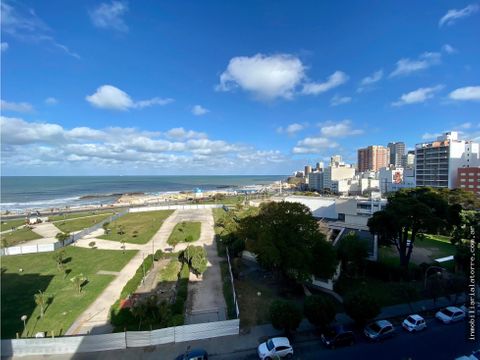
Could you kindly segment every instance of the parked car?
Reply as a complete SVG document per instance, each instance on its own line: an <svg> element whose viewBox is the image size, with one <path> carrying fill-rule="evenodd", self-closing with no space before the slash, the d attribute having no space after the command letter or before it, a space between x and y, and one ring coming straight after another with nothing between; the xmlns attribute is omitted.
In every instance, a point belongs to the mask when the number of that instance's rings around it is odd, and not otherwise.
<svg viewBox="0 0 480 360"><path fill-rule="evenodd" d="M468 356L462 356L455 359L456 360L480 360L480 349L475 351L470 355Z"/></svg>
<svg viewBox="0 0 480 360"><path fill-rule="evenodd" d="M403 321L402 326L404 329L410 332L415 332L423 330L427 328L427 326L426 322L424 318L417 314L412 314L414 315L410 315Z"/></svg>
<svg viewBox="0 0 480 360"><path fill-rule="evenodd" d="M477 302L474 308L475 308L475 311L476 315L480 315L480 302ZM466 315L470 310L470 309L471 308L467 307L467 304L463 304L465 305L460 306L460 309L464 311Z"/></svg>
<svg viewBox="0 0 480 360"><path fill-rule="evenodd" d="M436 319L437 319L445 324L448 324L454 322L463 320L466 316L464 311L457 307L451 306L450 306L438 311L435 315Z"/></svg>
<svg viewBox="0 0 480 360"><path fill-rule="evenodd" d="M385 320L378 320L366 326L364 330L364 333L367 338L371 340L378 341L388 338L394 335L395 329L389 321Z"/></svg>
<svg viewBox="0 0 480 360"><path fill-rule="evenodd" d="M175 360L208 360L208 354L205 350L201 349L191 349L193 350L188 350L183 354L180 355L175 358Z"/></svg>
<svg viewBox="0 0 480 360"><path fill-rule="evenodd" d="M347 329L342 326L335 327L331 327L329 328L321 334L321 339L324 344L328 347L333 349L337 347L349 345L353 345L355 341L355 337L352 331Z"/></svg>
<svg viewBox="0 0 480 360"><path fill-rule="evenodd" d="M276 338L272 338L263 343L259 345L257 351L258 351L258 355L261 360L272 360L276 357L291 359L293 356L293 349L287 337L277 337Z"/></svg>

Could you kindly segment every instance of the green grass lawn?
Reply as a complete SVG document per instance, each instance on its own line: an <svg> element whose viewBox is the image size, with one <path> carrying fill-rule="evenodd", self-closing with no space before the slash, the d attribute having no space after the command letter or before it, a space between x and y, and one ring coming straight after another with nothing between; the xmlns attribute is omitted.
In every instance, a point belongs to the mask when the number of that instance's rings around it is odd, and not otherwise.
<svg viewBox="0 0 480 360"><path fill-rule="evenodd" d="M63 215L58 215L48 216L49 220L49 221L53 222L58 221L72 219L94 215L107 214L113 215L114 211L110 209L106 210L85 211L72 213L66 213ZM119 209L114 210L118 212L121 210Z"/></svg>
<svg viewBox="0 0 480 360"><path fill-rule="evenodd" d="M442 235L432 235L426 234L424 239L417 238L415 241L412 256L411 262L418 265L424 262L432 262L436 259L452 255L455 255L456 251L455 245L450 243L450 238ZM379 261L388 264L398 266L399 264L399 257L398 252L394 246L389 247L385 246L379 246Z"/></svg>
<svg viewBox="0 0 480 360"><path fill-rule="evenodd" d="M66 247L65 268L71 270L65 279L64 274L59 272L53 259L53 253L43 253L2 257L1 290L2 294L1 298L2 338L15 338L16 332L22 332L24 326L19 318L23 315L29 316L23 336L32 336L41 331L48 331L49 337L53 330L57 336L64 333L76 319L98 296L115 277L111 275L96 275L99 270L112 271L119 271L127 264L137 251L129 250L124 254L120 251L77 248L73 247ZM40 318L40 308L35 304L34 295L39 289L51 297L51 303L47 306L44 317ZM89 279L81 293L77 293L69 279L81 272ZM23 271L19 272L20 267Z"/></svg>
<svg viewBox="0 0 480 360"><path fill-rule="evenodd" d="M179 273L182 266L182 263L177 259L179 258L175 257L170 259L170 261L167 265L167 266L162 269L158 272L157 281L159 282L166 281L171 282L175 281L176 282L178 278L178 273Z"/></svg>
<svg viewBox="0 0 480 360"><path fill-rule="evenodd" d="M17 227L25 224L25 219L22 218L22 219L9 220L1 221L0 227L0 231L4 231L9 230L13 227Z"/></svg>
<svg viewBox="0 0 480 360"><path fill-rule="evenodd" d="M41 237L40 235L27 228L21 228L11 232L0 235L0 239L1 239L0 243L2 247L5 245L5 247L8 247L17 245L27 241L32 240L40 239Z"/></svg>
<svg viewBox="0 0 480 360"><path fill-rule="evenodd" d="M109 213L104 213L106 214L101 214L93 216L75 218L71 220L63 221L63 220L55 222L54 221L54 225L62 231L65 232L72 232L82 230L85 228L88 228L108 218L113 214Z"/></svg>
<svg viewBox="0 0 480 360"><path fill-rule="evenodd" d="M164 220L174 212L171 210L161 210L159 211L153 211L134 213L130 213L123 216L114 221L108 227L110 230L109 234L100 236L99 238L116 241L120 241L124 239L126 243L144 244L148 242L158 230L162 224ZM121 228L123 228L124 234L119 234Z"/></svg>
<svg viewBox="0 0 480 360"><path fill-rule="evenodd" d="M171 233L167 242L170 245L174 246L182 242L194 242L198 240L200 236L201 224L200 222L181 222L176 225Z"/></svg>

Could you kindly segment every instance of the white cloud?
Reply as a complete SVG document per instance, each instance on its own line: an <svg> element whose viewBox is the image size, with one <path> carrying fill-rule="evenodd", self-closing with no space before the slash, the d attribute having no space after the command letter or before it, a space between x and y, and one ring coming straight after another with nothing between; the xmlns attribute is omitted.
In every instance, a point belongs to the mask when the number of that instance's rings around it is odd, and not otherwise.
<svg viewBox="0 0 480 360"><path fill-rule="evenodd" d="M322 93L342 84L348 80L348 76L341 71L337 71L330 76L326 82L322 83L309 82L305 73L306 68L299 58L288 54L281 54L269 56L261 54L257 54L251 57L235 57L231 59L226 70L220 75L220 82L216 87L216 91L230 91L238 88L253 93L256 98L260 100L272 100L278 98L291 99L295 95L299 93L303 94L314 95Z"/></svg>
<svg viewBox="0 0 480 360"><path fill-rule="evenodd" d="M216 89L220 91L229 91L235 88L239 87L246 91L252 92L257 97L261 99L292 98L295 89L305 77L305 67L299 59L291 55L283 54L268 56L261 54L257 54L252 57L235 57L231 59L226 70L220 75L220 82Z"/></svg>
<svg viewBox="0 0 480 360"><path fill-rule="evenodd" d="M469 87L465 87L456 89L449 94L449 98L453 100L462 101L480 101L480 86L467 86Z"/></svg>
<svg viewBox="0 0 480 360"><path fill-rule="evenodd" d="M433 87L421 88L402 95L398 101L392 103L393 106L400 106L417 103L422 103L434 97L434 94L439 91L445 86L442 85L438 85Z"/></svg>
<svg viewBox="0 0 480 360"><path fill-rule="evenodd" d="M389 77L394 77L399 76L406 75L426 69L432 66L440 63L441 59L441 54L437 52L425 52L416 59L412 60L408 58L403 58L397 61L395 70L391 73L390 73Z"/></svg>
<svg viewBox="0 0 480 360"><path fill-rule="evenodd" d="M60 49L67 54L78 59L81 57L78 54L72 51L66 46L56 41L56 39L51 35L52 31L36 14L34 9L23 6L17 3L15 7L3 0L0 4L1 22L2 32L22 41L32 43L46 43L56 48Z"/></svg>
<svg viewBox="0 0 480 360"><path fill-rule="evenodd" d="M468 129L472 128L472 123L468 122L461 124L458 126L463 129Z"/></svg>
<svg viewBox="0 0 480 360"><path fill-rule="evenodd" d="M128 10L128 3L121 1L113 1L109 3L102 3L96 7L93 11L89 12L90 17L92 22L96 27L106 29L112 29L124 32L128 31L128 27L125 23L123 17Z"/></svg>
<svg viewBox="0 0 480 360"><path fill-rule="evenodd" d="M330 103L331 106L337 106L351 102L352 98L350 97L344 96L346 97L341 97L337 95L336 95L331 98Z"/></svg>
<svg viewBox="0 0 480 360"><path fill-rule="evenodd" d="M292 150L293 154L315 154L320 153L325 150L334 148L339 147L337 143L327 138L321 137L306 137L306 138L298 142L296 146Z"/></svg>
<svg viewBox="0 0 480 360"><path fill-rule="evenodd" d="M191 111L193 115L199 116L207 114L209 112L210 112L209 110L205 108L200 105L194 105Z"/></svg>
<svg viewBox="0 0 480 360"><path fill-rule="evenodd" d="M167 98L160 98L156 97L148 100L134 101L131 98L127 93L111 85L103 85L98 88L94 94L86 96L86 100L95 107L107 109L126 111L127 109L137 108L141 109L155 105L165 105L173 102L173 99Z"/></svg>
<svg viewBox="0 0 480 360"><path fill-rule="evenodd" d="M351 125L352 125L351 121L347 119L339 122L333 122L331 121L319 124L320 128L321 135L324 137L343 137L363 134L363 130L359 129L353 129Z"/></svg>
<svg viewBox="0 0 480 360"><path fill-rule="evenodd" d="M322 93L339 86L343 84L348 81L349 77L343 72L339 71L335 71L326 81L322 83L318 83L312 82L304 84L302 91L303 94L316 95Z"/></svg>
<svg viewBox="0 0 480 360"><path fill-rule="evenodd" d="M297 123L292 123L285 127L278 127L277 130L278 133L285 133L291 136L300 131L304 129L305 127L304 125Z"/></svg>
<svg viewBox="0 0 480 360"><path fill-rule="evenodd" d="M239 173L265 171L265 167L276 165L289 166L290 159L277 150L259 150L249 145L232 143L219 139L209 139L205 133L179 128L171 129L167 131L142 131L131 128L114 128L96 129L88 127L79 127L67 129L58 124L49 123L29 122L19 118L0 116L2 148L2 159L9 169L24 169L39 168L45 174L50 173L49 167L80 169L83 165L87 169L96 169L108 171L115 169L121 173L126 169L132 170L137 167L150 174L155 172L168 173L200 173L221 171Z"/></svg>
<svg viewBox="0 0 480 360"><path fill-rule="evenodd" d="M477 12L480 8L478 4L471 4L460 10L454 9L450 9L439 21L439 25L440 27L444 25L452 25L458 20L462 18L467 17Z"/></svg>
<svg viewBox="0 0 480 360"><path fill-rule="evenodd" d="M10 45L6 42L1 42L0 47L1 52L3 52L7 50L8 50L9 46Z"/></svg>
<svg viewBox="0 0 480 360"><path fill-rule="evenodd" d="M32 105L26 102L22 102L18 103L5 101L6 100L1 100L1 110L3 111L24 112L31 112L34 110Z"/></svg>
<svg viewBox="0 0 480 360"><path fill-rule="evenodd" d="M180 127L178 128L173 128L166 132L167 137L179 139L203 138L207 138L207 134L206 134L202 132L198 132L191 130L186 131L184 128Z"/></svg>
<svg viewBox="0 0 480 360"><path fill-rule="evenodd" d="M374 73L369 76L363 78L360 83L360 87L357 90L357 92L361 92L366 89L365 88L374 84L378 82L383 78L383 73L384 75L383 69L381 69L374 72Z"/></svg>
<svg viewBox="0 0 480 360"><path fill-rule="evenodd" d="M425 140L434 140L438 138L438 137L442 135L443 134L437 133L426 133L422 135L422 139Z"/></svg>
<svg viewBox="0 0 480 360"><path fill-rule="evenodd" d="M58 99L57 99L53 97L49 97L45 99L45 103L48 105L53 105L58 104Z"/></svg>
<svg viewBox="0 0 480 360"><path fill-rule="evenodd" d="M457 51L454 47L449 44L445 44L442 46L442 50L448 54L452 54L457 52Z"/></svg>

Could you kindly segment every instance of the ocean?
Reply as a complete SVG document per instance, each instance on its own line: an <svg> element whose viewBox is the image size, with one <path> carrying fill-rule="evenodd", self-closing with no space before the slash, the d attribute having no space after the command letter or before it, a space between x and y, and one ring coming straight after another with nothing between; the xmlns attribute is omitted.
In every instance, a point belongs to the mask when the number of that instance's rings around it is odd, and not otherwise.
<svg viewBox="0 0 480 360"><path fill-rule="evenodd" d="M137 193L154 194L185 191L191 191L197 187L203 190L226 190L249 185L264 185L285 179L286 175L275 175L255 176L250 176L24 176L1 176L1 201L0 205L2 212L7 210L15 212L31 209L55 208L68 206L75 207L87 205L112 204L123 193Z"/></svg>

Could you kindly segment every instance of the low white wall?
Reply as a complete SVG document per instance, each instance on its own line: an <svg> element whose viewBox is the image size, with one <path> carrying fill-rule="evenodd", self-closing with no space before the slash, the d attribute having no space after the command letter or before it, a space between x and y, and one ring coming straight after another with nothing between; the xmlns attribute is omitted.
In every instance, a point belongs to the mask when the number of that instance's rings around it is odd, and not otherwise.
<svg viewBox="0 0 480 360"><path fill-rule="evenodd" d="M153 206L147 206L143 207L131 208L129 210L130 213L144 212L149 211L170 210L183 209L187 210L188 209L204 209L221 208L225 205L219 204L199 204L195 205L175 205Z"/></svg>
<svg viewBox="0 0 480 360"><path fill-rule="evenodd" d="M1 341L1 356L10 356L45 355L62 354L71 354L85 352L92 352L114 350L120 350L132 347L145 347L169 343L189 341L239 334L239 319L180 326L150 331L126 332L109 334L48 338L40 338L4 340Z"/></svg>

